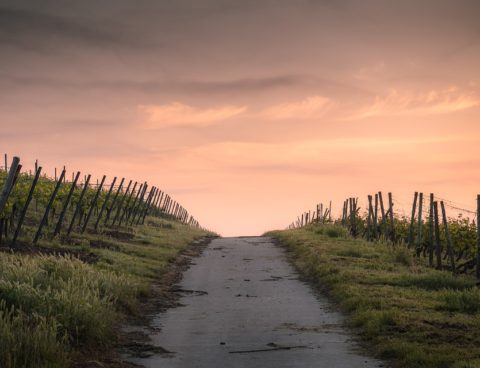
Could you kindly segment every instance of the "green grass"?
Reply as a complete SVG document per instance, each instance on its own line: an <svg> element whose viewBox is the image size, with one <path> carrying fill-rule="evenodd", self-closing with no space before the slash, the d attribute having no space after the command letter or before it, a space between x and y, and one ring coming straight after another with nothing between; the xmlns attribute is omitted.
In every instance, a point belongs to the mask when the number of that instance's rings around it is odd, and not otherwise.
<svg viewBox="0 0 480 368"><path fill-rule="evenodd" d="M37 255L0 253L0 368L33 367L69 367L71 353L79 349L95 350L106 348L115 341L115 329L124 314L137 312L138 297L149 294L151 282L160 277L172 260L195 239L208 235L204 231L169 220L149 217L144 226L121 229L121 236L110 236L107 232L96 234L74 235L68 245L63 244L57 239L41 241L38 246L81 255L93 261L90 265L73 256Z"/></svg>
<svg viewBox="0 0 480 368"><path fill-rule="evenodd" d="M338 305L349 317L350 324L378 357L391 361L395 367L414 368L422 367L427 368L439 367L466 368L480 367L480 292L473 277L461 275L456 276L427 267L423 259L415 258L411 251L402 246L391 247L383 243L375 243L350 238L335 225L311 225L306 228L268 233L289 249L299 270L306 275ZM333 231L338 235L332 236Z"/></svg>

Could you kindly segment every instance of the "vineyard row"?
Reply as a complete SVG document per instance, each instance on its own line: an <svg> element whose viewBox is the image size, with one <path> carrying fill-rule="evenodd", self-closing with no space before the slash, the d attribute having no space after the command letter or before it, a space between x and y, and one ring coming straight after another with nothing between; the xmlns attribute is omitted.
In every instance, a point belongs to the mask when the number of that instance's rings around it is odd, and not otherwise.
<svg viewBox="0 0 480 368"><path fill-rule="evenodd" d="M343 202L342 214L340 218L332 220L331 209L331 202L325 210L323 204L318 204L314 211L307 211L298 216L288 227L289 229L302 228L310 224L327 223L333 223L345 227L353 237L360 237L373 242L383 241L394 246L405 245L414 252L415 256L428 258L429 266L442 270L448 270L454 273L468 273L475 269L476 277L480 280L480 195L477 196L477 205L476 220L460 215L456 218L447 217L446 209L448 205L446 200L436 200L433 192L429 196L428 211L426 211L426 201L423 193L415 192L410 217L395 215L393 195L389 192L386 205L381 191L372 195L368 195L365 210L361 213L358 198L348 198ZM449 206L454 209L464 210L460 208ZM469 214L473 211L463 210Z"/></svg>
<svg viewBox="0 0 480 368"><path fill-rule="evenodd" d="M83 183L79 182L81 172L76 172L71 182L67 182L65 167L57 178L51 179L42 174L42 167L36 163L34 173L23 172L19 157L14 157L9 167L5 164L5 171L0 173L0 245L6 242L12 248L19 245L22 241L27 244L36 244L42 238L53 238L68 239L73 232L98 231L100 227L117 228L122 226L135 226L144 224L147 215L161 217L169 217L193 227L200 227L198 221L181 205L157 187L131 180L127 182L124 177L118 181L116 176L108 186L105 174L97 185L91 185L91 175L85 175Z"/></svg>

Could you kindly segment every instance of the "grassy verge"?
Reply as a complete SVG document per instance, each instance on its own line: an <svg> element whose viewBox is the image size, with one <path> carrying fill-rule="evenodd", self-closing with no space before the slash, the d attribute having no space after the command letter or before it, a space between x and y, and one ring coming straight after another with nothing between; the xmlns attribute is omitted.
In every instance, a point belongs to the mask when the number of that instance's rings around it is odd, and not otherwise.
<svg viewBox="0 0 480 368"><path fill-rule="evenodd" d="M344 229L333 225L311 225L302 229L279 231L268 233L291 251L298 269L324 290L339 307L350 316L349 321L359 332L362 339L368 343L379 357L390 361L396 367L444 367L467 368L480 367L480 290L476 287L474 278L463 276L456 276L426 267L422 259L413 258L411 251L402 246L393 248L381 243L372 243L348 237Z"/></svg>
<svg viewBox="0 0 480 368"><path fill-rule="evenodd" d="M165 219L151 217L141 226L96 234L74 235L67 245L55 240L41 242L38 248L20 248L20 253L11 254L7 252L0 252L0 368L33 367L69 367L72 351L105 348L115 341L115 328L122 316L127 313L136 313L138 297L148 295L152 281L161 276L171 261L194 240L206 235L204 231Z"/></svg>

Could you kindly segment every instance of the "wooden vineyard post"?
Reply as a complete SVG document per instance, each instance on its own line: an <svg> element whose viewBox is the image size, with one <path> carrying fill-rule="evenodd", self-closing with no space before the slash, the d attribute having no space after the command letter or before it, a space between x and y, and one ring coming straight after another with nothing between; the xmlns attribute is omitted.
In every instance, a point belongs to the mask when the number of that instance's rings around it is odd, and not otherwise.
<svg viewBox="0 0 480 368"><path fill-rule="evenodd" d="M378 193L375 194L374 207L374 215L373 219L374 233L374 237L376 241L378 238Z"/></svg>
<svg viewBox="0 0 480 368"><path fill-rule="evenodd" d="M91 215L93 212L94 207L95 207L104 184L106 177L104 174L98 187L94 197L90 205L89 211L86 218L80 233L84 233L88 225Z"/></svg>
<svg viewBox="0 0 480 368"><path fill-rule="evenodd" d="M324 223L328 221L327 219L329 215L329 210L330 209L326 208L324 214L323 212L322 223Z"/></svg>
<svg viewBox="0 0 480 368"><path fill-rule="evenodd" d="M174 205L174 202L172 198L170 196L169 199L166 211L167 215L171 216L171 210Z"/></svg>
<svg viewBox="0 0 480 368"><path fill-rule="evenodd" d="M146 182L140 186L139 191L138 191L130 208L130 210L125 221L125 225L126 223L127 225L131 218L135 216L137 209L141 202L148 187Z"/></svg>
<svg viewBox="0 0 480 368"><path fill-rule="evenodd" d="M163 199L163 203L161 203L160 211L164 213L166 213L166 207L168 202L168 198L169 198L168 194L165 193L165 195Z"/></svg>
<svg viewBox="0 0 480 368"><path fill-rule="evenodd" d="M433 218L434 218L433 210L434 194L430 192L430 200L429 221L429 266L433 268L433 249L434 251L433 243L434 239L433 230L434 226L433 222L434 222Z"/></svg>
<svg viewBox="0 0 480 368"><path fill-rule="evenodd" d="M408 247L409 249L412 245L413 246L414 226L416 209L418 194L418 192L415 192L414 195L414 199L412 207L412 212L410 222L409 232L408 241Z"/></svg>
<svg viewBox="0 0 480 368"><path fill-rule="evenodd" d="M104 226L106 226L108 221L110 218L112 212L115 207L116 202L123 187L123 184L125 180L125 178L122 178L118 188L110 206L107 211L107 214L104 221Z"/></svg>
<svg viewBox="0 0 480 368"><path fill-rule="evenodd" d="M476 268L476 273L477 279L480 279L480 195L477 195L477 217L476 221L477 229L477 240L476 238L477 243L477 247Z"/></svg>
<svg viewBox="0 0 480 368"><path fill-rule="evenodd" d="M108 201L114 188L117 178L115 176L111 184L101 208L101 209L97 217L97 219L94 226L95 231L97 231L98 227L100 221L108 203Z"/></svg>
<svg viewBox="0 0 480 368"><path fill-rule="evenodd" d="M18 157L14 157L12 161L12 164L8 173L8 175L1 193L0 194L0 214L2 213L7 202L10 193L14 184L20 160ZM5 162L5 168L7 164L7 160ZM5 154L5 160L8 158Z"/></svg>
<svg viewBox="0 0 480 368"><path fill-rule="evenodd" d="M164 193L165 192L161 191L156 203L155 206L157 208L157 212L161 212L162 210L162 202L165 197L164 198Z"/></svg>
<svg viewBox="0 0 480 368"><path fill-rule="evenodd" d="M135 214L138 206L136 202L141 203L141 201L147 188L148 187L146 182L142 184L141 185L136 195L128 213L125 220L125 224L128 224L130 220Z"/></svg>
<svg viewBox="0 0 480 368"><path fill-rule="evenodd" d="M355 238L357 236L356 227L356 220L357 210L356 206L357 202L356 202L355 198L351 198L351 228L352 234Z"/></svg>
<svg viewBox="0 0 480 368"><path fill-rule="evenodd" d="M441 268L442 270L442 260L441 249L440 236L439 221L438 206L438 202L434 201L433 205L434 213L434 224L435 244L436 264L436 268L440 270Z"/></svg>
<svg viewBox="0 0 480 368"><path fill-rule="evenodd" d="M155 195L156 187L152 187L149 193L148 194L146 200L145 198L146 190L144 193L132 218L131 224L132 226L135 222L135 225L139 225L140 221L143 216L144 211L149 204L152 197Z"/></svg>
<svg viewBox="0 0 480 368"><path fill-rule="evenodd" d="M150 206L150 210L149 208L150 213L154 213L157 214L158 212L157 213L158 205L157 207L158 200L161 194L161 190L159 189L157 189L155 195L152 199Z"/></svg>
<svg viewBox="0 0 480 368"><path fill-rule="evenodd" d="M395 243L396 234L395 233L394 215L393 212L393 204L392 193L390 192L388 193L389 207L390 214L391 232L391 241Z"/></svg>
<svg viewBox="0 0 480 368"><path fill-rule="evenodd" d="M8 168L7 166L8 162L8 158L6 152L4 155L4 171L7 172L8 172Z"/></svg>
<svg viewBox="0 0 480 368"><path fill-rule="evenodd" d="M151 195L155 193L155 187L153 187L152 186L146 200L145 197L148 187L146 183L145 184L143 192L140 197L137 205L135 209L134 210L130 224L133 225L138 215L138 219L140 219L142 213L146 203L150 198Z"/></svg>
<svg viewBox="0 0 480 368"><path fill-rule="evenodd" d="M129 209L130 202L132 198L135 193L135 190L138 183L136 181L128 198L127 199L124 210L119 220L118 226L121 226L121 224L123 221L123 220L127 214L127 212ZM140 191L139 189L138 193Z"/></svg>
<svg viewBox="0 0 480 368"><path fill-rule="evenodd" d="M77 204L73 215L68 229L67 232L67 237L70 236L72 229L73 231L74 222L81 208L83 199L88 188L89 183L91 178L91 175L89 174L86 179L81 193Z"/></svg>
<svg viewBox="0 0 480 368"><path fill-rule="evenodd" d="M167 194L167 198L164 204L164 207L163 212L167 215L169 215L169 210L171 203L171 197L168 195Z"/></svg>
<svg viewBox="0 0 480 368"><path fill-rule="evenodd" d="M41 235L42 230L48 219L48 216L52 205L53 205L55 198L62 183L63 178L65 175L65 171L62 171L60 178L57 182L53 192L50 198L43 216L33 241L33 244L36 244L39 239Z"/></svg>
<svg viewBox="0 0 480 368"><path fill-rule="evenodd" d="M373 212L372 195L368 195L368 208L367 227L367 239L370 240L373 238Z"/></svg>
<svg viewBox="0 0 480 368"><path fill-rule="evenodd" d="M354 232L353 234L354 222L354 211L353 202L353 198L350 197L348 200L349 200L349 218L348 220L350 224L350 231L353 236Z"/></svg>
<svg viewBox="0 0 480 368"><path fill-rule="evenodd" d="M346 208L347 208L345 221L345 225L351 232L351 217L352 207L351 198L347 198L346 201Z"/></svg>
<svg viewBox="0 0 480 368"><path fill-rule="evenodd" d="M385 237L386 235L386 217L384 205L383 200L382 192L380 191L378 192L380 208L382 216L382 219L381 232Z"/></svg>
<svg viewBox="0 0 480 368"><path fill-rule="evenodd" d="M450 264L452 268L452 273L456 273L455 261L454 257L452 240L451 239L448 227L448 222L445 209L444 203L442 200L440 203L441 205L443 222L444 228L447 244L447 250L450 260Z"/></svg>
<svg viewBox="0 0 480 368"><path fill-rule="evenodd" d="M111 226L114 226L117 220L121 214L123 208L123 204L124 204L126 199L129 197L130 193L130 189L132 182L132 180L130 180L125 192L123 195L118 207L116 214L112 221ZM135 182L134 188L132 190L132 194L134 190L137 183Z"/></svg>
<svg viewBox="0 0 480 368"><path fill-rule="evenodd" d="M68 206L75 190L78 180L80 176L80 172L78 171L72 181L70 189L64 204L60 215L56 226L54 232L54 236L55 236L60 233L62 224L63 224L64 217L68 209Z"/></svg>
<svg viewBox="0 0 480 368"><path fill-rule="evenodd" d="M25 218L29 205L33 196L34 191L41 173L42 168L41 167L37 167L34 179L30 188L27 199L22 210L16 229L14 236L12 240L11 247L14 247L15 245Z"/></svg>
<svg viewBox="0 0 480 368"><path fill-rule="evenodd" d="M416 248L416 252L417 256L420 256L421 252L422 243L423 237L423 228L422 219L423 199L423 193L419 193L418 217L418 226L417 233Z"/></svg>
<svg viewBox="0 0 480 368"><path fill-rule="evenodd" d="M164 210L165 214L169 215L169 211L171 204L172 200L170 196L168 194L167 196L167 200L165 201Z"/></svg>
<svg viewBox="0 0 480 368"><path fill-rule="evenodd" d="M141 223L143 225L145 221L146 216L150 213L151 213L153 208L154 208L155 199L158 195L158 190L159 189L155 188L155 193L154 195L150 195L150 198L148 199L142 214L139 217L137 221L137 225L139 225Z"/></svg>

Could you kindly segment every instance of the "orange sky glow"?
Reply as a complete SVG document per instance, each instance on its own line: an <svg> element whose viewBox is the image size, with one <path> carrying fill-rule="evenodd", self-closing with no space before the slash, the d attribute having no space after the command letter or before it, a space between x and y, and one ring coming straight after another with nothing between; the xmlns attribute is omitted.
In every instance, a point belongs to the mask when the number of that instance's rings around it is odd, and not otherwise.
<svg viewBox="0 0 480 368"><path fill-rule="evenodd" d="M67 7L58 1L32 2L0 0L0 152L20 156L26 169L33 167L36 158L50 174L56 166L92 174L95 178L121 176L159 186L190 211L203 226L225 235L252 235L287 226L301 212L332 199L334 215L339 213L344 199L356 195L364 205L367 194L392 191L399 212L408 212L414 191L431 192L473 209L480 185L480 3L476 1L421 0L417 1L344 0L254 1L215 0L74 2Z"/></svg>

